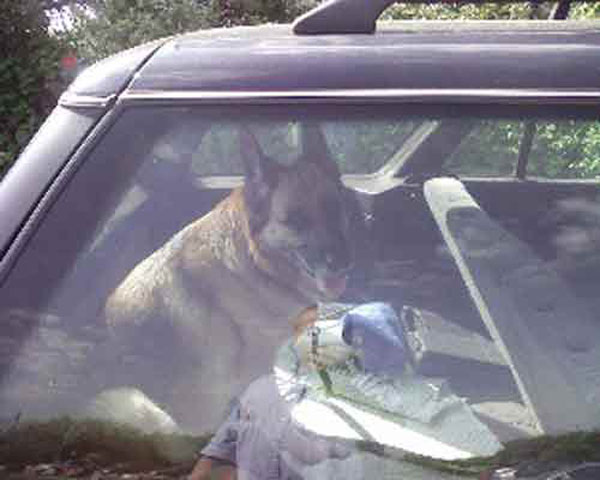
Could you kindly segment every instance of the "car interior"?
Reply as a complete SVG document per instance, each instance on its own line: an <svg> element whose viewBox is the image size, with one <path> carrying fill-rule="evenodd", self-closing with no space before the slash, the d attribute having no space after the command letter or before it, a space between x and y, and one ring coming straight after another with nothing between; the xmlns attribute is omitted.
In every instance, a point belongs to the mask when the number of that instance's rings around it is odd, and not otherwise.
<svg viewBox="0 0 600 480"><path fill-rule="evenodd" d="M593 179L544 179L527 177L527 127L516 140L515 159L507 174L471 175L454 170L453 161L482 120L449 118L432 120L413 118L403 122L382 121L379 126L381 145L368 141L373 132L360 132L330 118L318 119L337 161L351 164L342 168L344 183L356 193L361 210L356 219L357 262L344 301L356 303L377 300L391 303L401 315L413 347L415 369L423 375L444 378L456 394L464 398L501 441L562 428L556 409L574 395L592 395L600 377L595 361L598 357L597 300L593 285L599 276L600 217L597 213L598 183ZM47 332L52 332L52 320L69 326L72 345L92 343L103 334L97 322L107 297L128 271L189 223L205 213L242 181L235 130L240 121L228 121L229 135L215 134L211 122L190 113L186 122L154 122L145 112L120 118L120 128L109 132L111 142L101 142L77 175L88 177L88 181L72 182L36 234L7 285L9 293L1 309L10 309L22 342L26 343L27 332L39 326L39 316L30 312L44 311ZM277 125L261 124L253 131L267 154L293 161L301 121L278 120ZM534 322L535 313L555 309L551 325L541 325L541 334L523 327L517 335L506 333L516 321ZM519 355L534 348L539 365L551 365L548 378L537 378ZM341 159L337 145L362 136L364 145ZM523 264L543 273L528 285L515 279ZM65 359L57 361L57 372L67 369L71 376L100 369L97 365L73 369ZM555 382L575 371L574 380L554 395ZM376 153L366 168L352 162L367 155L370 148ZM572 330L571 343L560 342L552 334ZM49 349L48 339L40 338L30 351ZM452 202L463 201L470 214L453 211ZM55 290L36 289L37 281L56 284ZM527 304L515 300L517 293L538 300ZM46 257L48 242L55 242L57 255ZM507 285L503 290L496 282L499 268ZM589 421L594 412L591 408L576 418ZM509 303L513 318L504 318ZM183 108L167 115L181 117ZM58 394L55 407L65 400ZM46 375L55 375L50 364Z"/></svg>

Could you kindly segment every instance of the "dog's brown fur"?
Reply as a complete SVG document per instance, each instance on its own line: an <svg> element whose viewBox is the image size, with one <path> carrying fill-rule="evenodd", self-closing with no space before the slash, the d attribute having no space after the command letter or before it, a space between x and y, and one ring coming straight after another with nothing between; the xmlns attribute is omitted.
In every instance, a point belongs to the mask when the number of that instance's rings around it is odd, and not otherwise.
<svg viewBox="0 0 600 480"><path fill-rule="evenodd" d="M135 381L153 397L163 401L183 427L198 431L214 428L232 397L257 376L271 370L275 350L292 332L292 321L302 310L320 300L334 298L343 288L343 276L351 261L345 194L336 166L328 156L324 141L316 129L305 140L305 155L294 165L286 168L267 159L250 133L242 133L242 150L246 158L246 184L233 192L206 215L187 226L164 245L134 268L109 298L106 307L107 320L121 344L132 351L138 365Z"/></svg>

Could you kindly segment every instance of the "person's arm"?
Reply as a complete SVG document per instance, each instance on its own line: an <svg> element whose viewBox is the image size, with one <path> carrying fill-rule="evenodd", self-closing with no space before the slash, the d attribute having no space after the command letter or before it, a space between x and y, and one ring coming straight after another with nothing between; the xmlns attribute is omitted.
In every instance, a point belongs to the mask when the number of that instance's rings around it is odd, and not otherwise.
<svg viewBox="0 0 600 480"><path fill-rule="evenodd" d="M188 476L186 480L207 480L211 479L228 480L235 478L235 465L237 453L237 432L240 415L240 407L237 402L232 407L228 416L207 445L202 450L199 454L199 458L192 471Z"/></svg>
<svg viewBox="0 0 600 480"><path fill-rule="evenodd" d="M236 471L234 466L223 462L219 460L204 456L202 456L195 465L191 473L188 475L187 480L209 480L213 479L220 480L235 480L236 476Z"/></svg>
<svg viewBox="0 0 600 480"><path fill-rule="evenodd" d="M187 480L206 480L210 479L210 477L213 465L213 460L207 457L201 457L197 462L194 467L191 473L188 475Z"/></svg>

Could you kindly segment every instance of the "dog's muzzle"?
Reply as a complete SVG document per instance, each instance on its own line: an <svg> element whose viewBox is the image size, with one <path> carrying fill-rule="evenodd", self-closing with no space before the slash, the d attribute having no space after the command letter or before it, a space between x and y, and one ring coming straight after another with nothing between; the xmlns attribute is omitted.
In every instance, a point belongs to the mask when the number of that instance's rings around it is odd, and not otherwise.
<svg viewBox="0 0 600 480"><path fill-rule="evenodd" d="M296 252L296 256L297 262L308 275L314 279L317 288L324 296L328 300L333 300L337 298L345 291L347 283L348 275L351 269L351 264L346 256L332 253L323 253L311 254L310 250L307 248Z"/></svg>

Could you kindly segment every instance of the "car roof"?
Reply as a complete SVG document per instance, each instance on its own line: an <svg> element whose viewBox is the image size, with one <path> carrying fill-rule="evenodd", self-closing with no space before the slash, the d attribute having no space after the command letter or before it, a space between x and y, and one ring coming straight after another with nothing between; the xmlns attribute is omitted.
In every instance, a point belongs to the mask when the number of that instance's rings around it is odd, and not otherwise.
<svg viewBox="0 0 600 480"><path fill-rule="evenodd" d="M170 94L197 92L277 92L426 90L544 90L560 92L598 92L600 68L600 23L596 21L471 21L467 22L429 21L402 21L398 22L379 22L375 34L346 34L294 35L291 25L272 25L204 30L167 39L137 48L127 68L123 53L118 63L112 57L93 68L93 75L82 75L85 81L77 80L69 90L69 95L109 96L124 88L129 95ZM121 82L102 82L107 75L115 77L116 63L123 71Z"/></svg>

